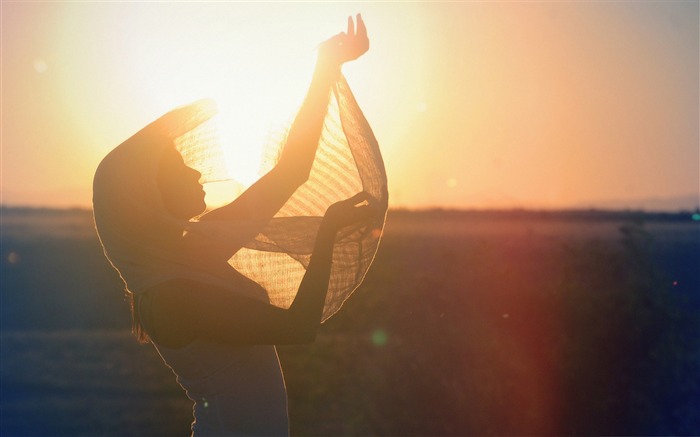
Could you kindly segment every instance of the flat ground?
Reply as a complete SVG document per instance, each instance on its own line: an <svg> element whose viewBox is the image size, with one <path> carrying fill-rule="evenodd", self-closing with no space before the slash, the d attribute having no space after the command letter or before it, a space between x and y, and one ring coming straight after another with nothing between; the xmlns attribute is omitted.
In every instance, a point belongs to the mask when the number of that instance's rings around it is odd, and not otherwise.
<svg viewBox="0 0 700 437"><path fill-rule="evenodd" d="M374 265L362 286L324 327L314 345L279 347L289 395L292 433L296 435L347 435L700 434L700 271L700 224L686 215L655 216L594 213L435 213L392 212ZM1 435L188 435L192 407L151 346L139 346L128 333L129 314L119 278L104 259L88 211L32 211L3 209L2 240L0 413Z"/></svg>

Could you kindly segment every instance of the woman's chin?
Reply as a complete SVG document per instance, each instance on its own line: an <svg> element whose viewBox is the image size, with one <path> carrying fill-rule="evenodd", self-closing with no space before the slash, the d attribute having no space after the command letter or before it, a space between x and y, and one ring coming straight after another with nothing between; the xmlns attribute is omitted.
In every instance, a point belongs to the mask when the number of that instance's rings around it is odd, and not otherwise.
<svg viewBox="0 0 700 437"><path fill-rule="evenodd" d="M202 202L202 204L198 212L192 217L197 216L198 216L202 214L206 211L207 206L206 203Z"/></svg>

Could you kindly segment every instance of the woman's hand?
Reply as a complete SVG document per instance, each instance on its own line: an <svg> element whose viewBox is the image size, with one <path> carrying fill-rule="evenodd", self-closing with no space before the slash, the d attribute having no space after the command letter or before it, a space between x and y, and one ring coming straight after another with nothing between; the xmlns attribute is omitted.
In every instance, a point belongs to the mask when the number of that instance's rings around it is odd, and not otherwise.
<svg viewBox="0 0 700 437"><path fill-rule="evenodd" d="M342 228L372 217L377 212L377 208L373 204L373 199L367 192L361 192L350 198L333 204L328 208L323 219L323 226L332 231L337 231Z"/></svg>
<svg viewBox="0 0 700 437"><path fill-rule="evenodd" d="M334 36L319 45L319 61L324 64L330 66L339 67L344 63L358 58L369 50L369 42L365 25L359 13L356 17L357 23L356 29L352 17L348 17L347 30Z"/></svg>

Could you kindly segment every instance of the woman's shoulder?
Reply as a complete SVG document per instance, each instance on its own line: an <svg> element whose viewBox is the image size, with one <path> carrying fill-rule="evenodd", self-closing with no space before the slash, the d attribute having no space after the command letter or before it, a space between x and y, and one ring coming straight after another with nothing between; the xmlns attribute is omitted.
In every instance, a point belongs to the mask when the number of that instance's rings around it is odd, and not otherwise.
<svg viewBox="0 0 700 437"><path fill-rule="evenodd" d="M161 281L150 286L142 293L140 300L145 303L144 308L149 308L150 314L140 314L146 318L151 318L154 323L166 322L167 324L176 323L180 326L187 326L192 320L196 320L201 314L210 311L212 306L228 304L239 299L249 299L265 301L267 295L263 287L231 268L227 275L218 275L214 277L205 277L199 278L190 276L176 277Z"/></svg>
<svg viewBox="0 0 700 437"><path fill-rule="evenodd" d="M167 278L163 278L144 289L142 294L169 292L167 293L188 292L195 292L199 290L227 290L247 294L246 292L254 291L259 292L264 290L259 284L241 273L226 263L221 263L220 266L210 266L206 271L188 270L186 274L178 275L173 275Z"/></svg>

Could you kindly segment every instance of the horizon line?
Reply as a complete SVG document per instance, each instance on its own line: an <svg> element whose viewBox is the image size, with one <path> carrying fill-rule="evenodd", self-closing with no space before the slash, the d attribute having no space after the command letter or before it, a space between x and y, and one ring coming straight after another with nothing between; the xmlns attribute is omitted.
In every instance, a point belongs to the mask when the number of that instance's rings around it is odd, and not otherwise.
<svg viewBox="0 0 700 437"><path fill-rule="evenodd" d="M393 206L388 207L388 212L430 213L442 212L446 213L461 212L480 213L499 212L548 213L572 212L609 213L622 213L667 214L700 213L700 204L694 207L658 208L630 207L589 206L551 207L521 206L499 207L484 207L466 206L462 207L446 206L422 206L418 207L404 206ZM0 203L0 210L62 211L66 212L75 211L92 211L92 207L84 206L65 206L8 204Z"/></svg>

